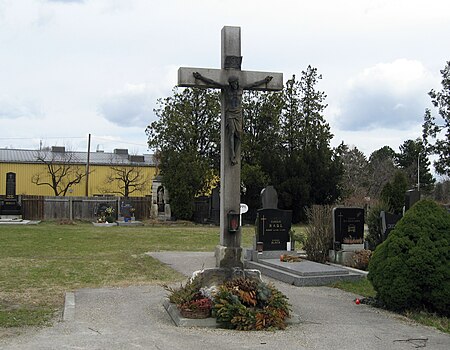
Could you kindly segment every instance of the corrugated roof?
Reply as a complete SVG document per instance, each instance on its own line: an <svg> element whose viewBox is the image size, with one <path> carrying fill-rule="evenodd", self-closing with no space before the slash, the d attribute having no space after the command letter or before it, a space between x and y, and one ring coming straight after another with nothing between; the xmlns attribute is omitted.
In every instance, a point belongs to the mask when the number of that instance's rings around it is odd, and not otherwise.
<svg viewBox="0 0 450 350"><path fill-rule="evenodd" d="M13 149L4 149L0 148L0 163L41 163L38 159L38 157L42 157L47 160L52 160L56 161L61 160L66 161L69 159L75 164L86 164L87 160L87 152L70 151L62 152L53 152L49 150L35 150ZM90 164L105 165L121 165L156 166L156 162L153 154L143 154L144 162L131 162L130 159L132 155L103 152L90 152ZM140 157L133 157L134 159L138 159Z"/></svg>

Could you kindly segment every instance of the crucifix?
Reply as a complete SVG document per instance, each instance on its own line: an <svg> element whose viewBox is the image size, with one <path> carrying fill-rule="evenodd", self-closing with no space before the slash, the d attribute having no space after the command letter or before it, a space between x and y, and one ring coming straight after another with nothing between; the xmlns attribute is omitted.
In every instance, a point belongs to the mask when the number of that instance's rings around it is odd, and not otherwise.
<svg viewBox="0 0 450 350"><path fill-rule="evenodd" d="M241 231L240 227L236 230L230 230L228 226L228 217L233 214L238 215L240 211L241 166L240 161L241 143L243 126L242 113L242 96L243 90L275 91L283 90L283 73L273 73L241 70L242 57L241 52L241 27L224 26L221 32L221 69L193 68L181 67L178 71L178 85L185 87L220 88L221 92L221 141L220 182L220 245L216 247L216 266L222 268L243 268L241 240Z"/></svg>
<svg viewBox="0 0 450 350"><path fill-rule="evenodd" d="M262 223L262 235L261 235L263 238L265 231L265 221L268 219L263 215L261 219Z"/></svg>

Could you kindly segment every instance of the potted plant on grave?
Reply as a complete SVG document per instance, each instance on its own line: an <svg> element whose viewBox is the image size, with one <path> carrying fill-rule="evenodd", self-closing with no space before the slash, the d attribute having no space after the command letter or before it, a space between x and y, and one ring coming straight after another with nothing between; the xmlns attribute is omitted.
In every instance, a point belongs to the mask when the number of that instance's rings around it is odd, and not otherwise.
<svg viewBox="0 0 450 350"><path fill-rule="evenodd" d="M183 317L196 319L207 318L211 316L212 302L211 293L204 288L201 288L201 278L195 278L188 281L184 286L182 285L177 289L164 285L163 286L169 293L169 301L177 306L180 313Z"/></svg>
<svg viewBox="0 0 450 350"><path fill-rule="evenodd" d="M212 302L209 298L199 295L198 297L181 305L178 307L181 315L186 318L197 319L207 318L211 316Z"/></svg>

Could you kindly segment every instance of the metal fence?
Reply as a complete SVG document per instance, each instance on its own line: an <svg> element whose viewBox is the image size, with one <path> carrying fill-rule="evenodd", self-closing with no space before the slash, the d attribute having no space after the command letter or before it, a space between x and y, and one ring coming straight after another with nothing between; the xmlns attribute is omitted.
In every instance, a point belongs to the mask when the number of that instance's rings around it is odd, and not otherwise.
<svg viewBox="0 0 450 350"><path fill-rule="evenodd" d="M97 211L100 206L114 207L116 215L120 213L121 205L125 203L131 205L134 209L134 215L137 220L144 220L150 218L151 197L130 197L126 198L120 197L69 197L31 196L23 195L18 197L22 207L22 215L24 219L33 220L51 220L58 219L81 220L95 220Z"/></svg>

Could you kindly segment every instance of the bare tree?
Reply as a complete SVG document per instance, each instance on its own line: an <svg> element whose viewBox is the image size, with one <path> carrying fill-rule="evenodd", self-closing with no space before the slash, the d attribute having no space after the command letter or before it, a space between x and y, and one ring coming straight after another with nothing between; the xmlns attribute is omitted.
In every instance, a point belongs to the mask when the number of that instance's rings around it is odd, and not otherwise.
<svg viewBox="0 0 450 350"><path fill-rule="evenodd" d="M110 171L106 178L104 187L100 188L100 191L104 193L117 194L126 197L135 192L144 192L149 189L151 182L149 175L145 173L145 168L132 162L128 163L123 162L122 164L115 164L111 158Z"/></svg>
<svg viewBox="0 0 450 350"><path fill-rule="evenodd" d="M52 188L55 196L65 196L70 188L80 183L82 179L86 176L85 166L77 165L81 162L76 157L75 152L66 152L62 146L58 151L52 150L45 150L37 151L36 156L36 160L44 165L46 169L44 172L33 174L31 182L39 186L48 186Z"/></svg>

